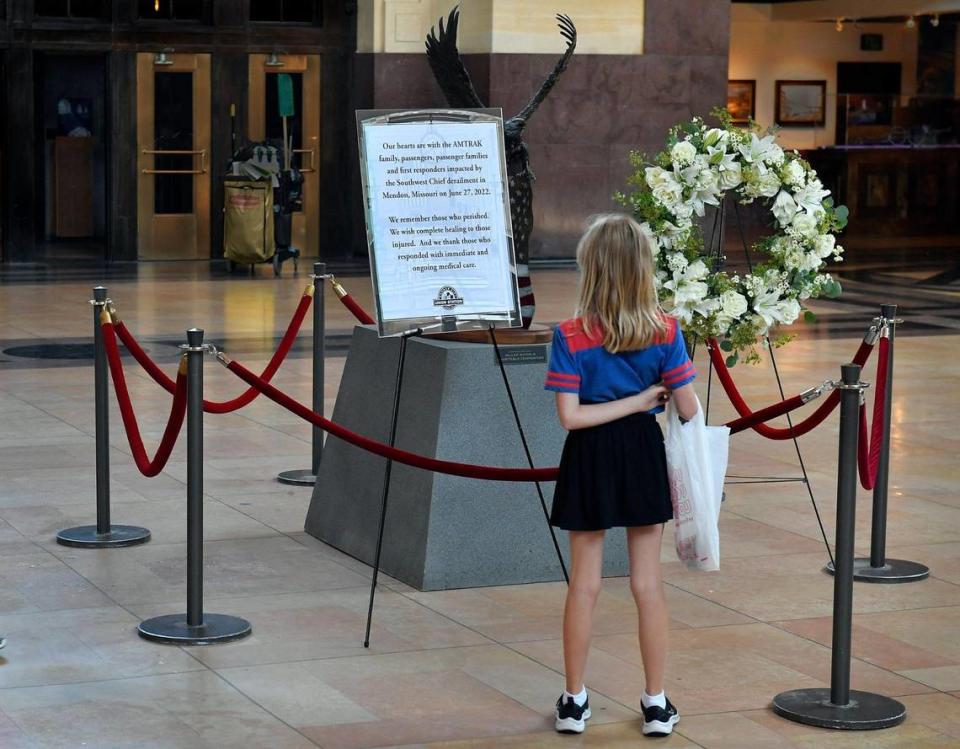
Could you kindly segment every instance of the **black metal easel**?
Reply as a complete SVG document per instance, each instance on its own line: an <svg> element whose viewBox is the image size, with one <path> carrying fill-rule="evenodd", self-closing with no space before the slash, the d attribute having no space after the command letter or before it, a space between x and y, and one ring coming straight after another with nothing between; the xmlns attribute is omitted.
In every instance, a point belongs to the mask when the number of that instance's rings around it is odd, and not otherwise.
<svg viewBox="0 0 960 749"><path fill-rule="evenodd" d="M776 477L727 475L735 481L724 482L731 484L785 483L803 483L806 487L831 564L835 563L834 558L806 468L796 435L792 438L802 477ZM717 208L711 233L710 252L707 258L713 260L711 271L718 272L726 259L723 252L726 206L725 197ZM748 270L752 272L753 268L749 245L746 239L738 204L733 202L734 212ZM776 379L781 400L786 397L770 337L766 334L765 339ZM710 399L713 375L712 358L709 363L707 400L705 411L705 418L709 423ZM793 422L790 413L785 413L789 428L793 430Z"/></svg>
<svg viewBox="0 0 960 749"><path fill-rule="evenodd" d="M509 381L506 372L495 333L495 327L491 324L488 328L504 384L518 429L529 467L533 470L535 467ZM535 485L538 496L565 581L569 585L569 576L553 526L550 524L549 515L540 482L536 481Z"/></svg>
<svg viewBox="0 0 960 749"><path fill-rule="evenodd" d="M372 575L367 618L364 641L364 647L369 648L371 625L375 594L378 578L383 540L393 461L388 458L385 470L381 502L376 550ZM394 391L389 443L391 447L395 446L400 397L402 389L407 342L409 338L421 335L423 330L419 328L400 334L400 348L398 358L398 365Z"/></svg>

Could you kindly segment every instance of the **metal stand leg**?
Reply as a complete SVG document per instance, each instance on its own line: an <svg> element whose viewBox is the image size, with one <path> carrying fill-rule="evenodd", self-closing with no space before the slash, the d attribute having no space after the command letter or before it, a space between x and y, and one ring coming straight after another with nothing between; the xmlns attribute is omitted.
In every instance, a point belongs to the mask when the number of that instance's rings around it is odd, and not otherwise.
<svg viewBox="0 0 960 749"><path fill-rule="evenodd" d="M314 289L313 312L313 332L312 409L322 416L324 412L324 367L325 345L325 318L324 313L326 264L322 262L315 262L313 268ZM310 486L314 485L319 472L322 456L324 433L315 425L312 429L312 462L311 469L300 469L281 472L277 478L279 482L292 485Z"/></svg>
<svg viewBox="0 0 960 749"><path fill-rule="evenodd" d="M95 354L94 362L95 408L96 488L97 524L60 530L55 538L60 545L82 548L106 548L132 546L148 542L151 536L150 531L143 527L111 524L110 503L109 437L107 364L101 329L101 316L109 302L106 287L98 286L93 289L93 299L89 301L93 307Z"/></svg>
<svg viewBox="0 0 960 749"><path fill-rule="evenodd" d="M892 394L895 334L897 319L897 305L881 305L881 316L879 322L889 340L889 353L887 365L884 399L884 420L879 461L873 493L871 543L871 553L869 558L855 558L853 576L856 581L893 584L919 581L928 578L930 571L927 566L913 561L886 558L886 530L889 471ZM828 573L834 571L828 566Z"/></svg>
<svg viewBox="0 0 960 749"><path fill-rule="evenodd" d="M138 629L140 636L146 639L167 644L188 645L212 644L236 640L251 634L251 624L242 618L219 614L204 614L203 607L203 359L205 350L203 343L203 330L194 328L187 331L188 344L180 347L188 353L187 444L188 461L187 470L187 614L162 615L142 622Z"/></svg>
<svg viewBox="0 0 960 749"><path fill-rule="evenodd" d="M535 467L512 391L501 356L499 346L496 339L494 326L491 324L489 331L502 377L528 463L531 470ZM540 483L535 481L535 486L548 528L565 581L569 584L569 576L554 529L550 522L549 515Z"/></svg>
<svg viewBox="0 0 960 749"><path fill-rule="evenodd" d="M392 468L393 461L388 459L385 470L381 502L377 541L370 590L368 613L364 641L364 647L369 648L371 626L375 594L379 573ZM389 443L391 447L395 445L400 398L402 387L407 341L411 336L420 335L420 329L403 334L400 338L400 349L398 359L398 366L395 384Z"/></svg>
<svg viewBox="0 0 960 749"><path fill-rule="evenodd" d="M853 564L856 499L858 422L859 401L864 385L859 382L860 366L847 363L842 370L836 537L831 678L831 688L798 689L778 694L772 701L774 713L793 721L821 727L851 730L881 729L898 725L906 718L906 709L900 702L884 696L850 689L851 630L852 626Z"/></svg>

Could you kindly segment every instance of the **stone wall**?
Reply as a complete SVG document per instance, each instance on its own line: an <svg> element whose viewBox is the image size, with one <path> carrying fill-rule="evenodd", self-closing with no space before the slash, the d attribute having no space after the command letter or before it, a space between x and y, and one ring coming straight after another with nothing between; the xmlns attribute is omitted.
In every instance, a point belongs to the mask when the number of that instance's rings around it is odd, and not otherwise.
<svg viewBox="0 0 960 749"><path fill-rule="evenodd" d="M570 257L583 224L590 215L618 207L610 196L623 187L629 171L628 154L631 148L653 153L662 146L668 127L696 114L706 116L713 107L725 104L730 28L729 0L647 0L644 17L644 54L576 54L564 76L528 124L527 137L537 181L535 188L535 226L531 250L532 257ZM358 53L358 104L371 108L395 108L446 105L423 54ZM481 98L490 106L503 108L505 118L519 111L549 73L564 48L560 34L556 34L556 54L519 54L501 53L464 55ZM569 12L576 22L575 8Z"/></svg>

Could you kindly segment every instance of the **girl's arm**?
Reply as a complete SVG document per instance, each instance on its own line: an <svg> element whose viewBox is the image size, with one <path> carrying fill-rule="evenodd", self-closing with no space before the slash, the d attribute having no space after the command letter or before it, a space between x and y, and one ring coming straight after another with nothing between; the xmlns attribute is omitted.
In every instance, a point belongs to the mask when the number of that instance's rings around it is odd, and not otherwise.
<svg viewBox="0 0 960 749"><path fill-rule="evenodd" d="M698 406L695 392L692 384L688 383L675 390L671 391L671 396L680 417L686 421L693 419L697 412Z"/></svg>
<svg viewBox="0 0 960 749"><path fill-rule="evenodd" d="M635 413L648 411L664 403L670 396L670 391L662 385L655 385L638 394L617 400L598 404L580 404L578 395L573 393L557 392L556 397L557 410L560 423L567 431L601 425Z"/></svg>

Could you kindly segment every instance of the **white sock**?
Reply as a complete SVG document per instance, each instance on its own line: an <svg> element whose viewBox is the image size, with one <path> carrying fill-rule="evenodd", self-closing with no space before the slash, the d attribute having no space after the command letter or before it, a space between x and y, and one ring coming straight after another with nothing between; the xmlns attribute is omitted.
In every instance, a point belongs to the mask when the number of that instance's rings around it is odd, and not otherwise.
<svg viewBox="0 0 960 749"><path fill-rule="evenodd" d="M662 708L666 708L666 702L665 693L662 691L655 695L649 695L645 690L641 698L642 705L645 709L653 706L657 706Z"/></svg>
<svg viewBox="0 0 960 749"><path fill-rule="evenodd" d="M572 700L579 706L583 706L587 699L587 692L584 685L578 694L574 694L564 690L564 702Z"/></svg>

